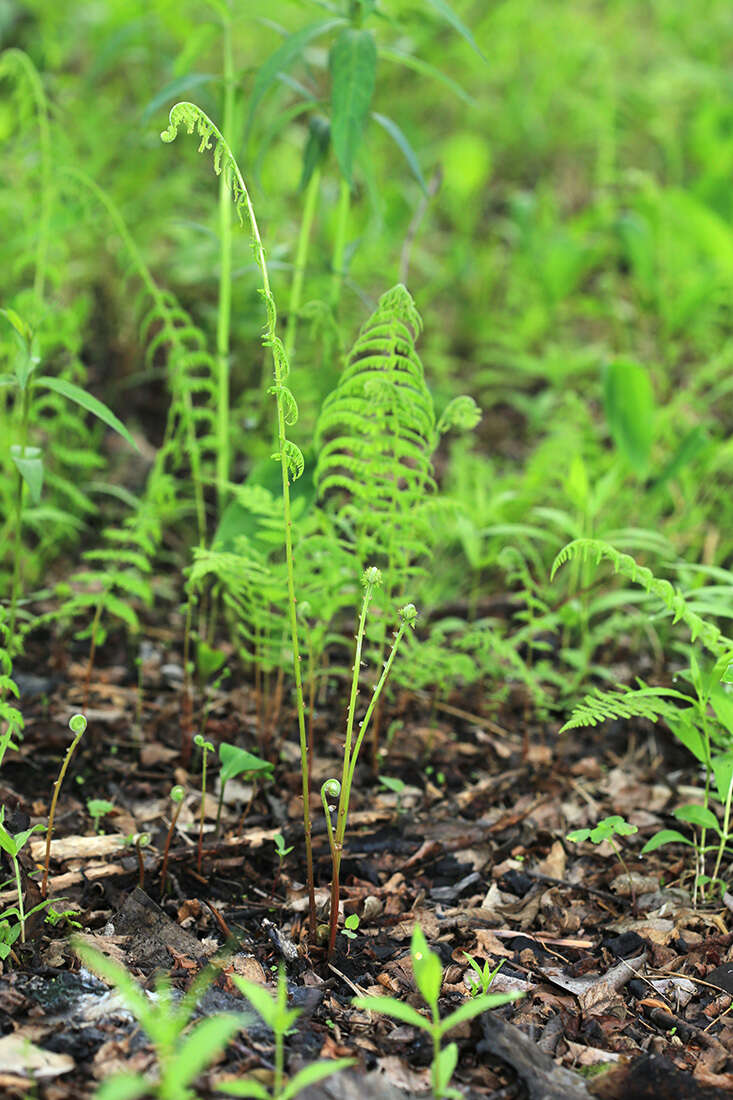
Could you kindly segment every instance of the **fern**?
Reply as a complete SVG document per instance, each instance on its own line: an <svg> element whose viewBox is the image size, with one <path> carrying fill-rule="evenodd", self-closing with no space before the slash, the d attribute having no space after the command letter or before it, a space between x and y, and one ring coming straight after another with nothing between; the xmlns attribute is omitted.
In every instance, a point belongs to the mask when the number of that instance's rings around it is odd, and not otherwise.
<svg viewBox="0 0 733 1100"><path fill-rule="evenodd" d="M314 435L318 456L315 475L319 496L353 528L359 569L371 562L384 562L384 572L392 587L405 587L415 561L423 556L430 541L430 530L423 513L424 501L435 489L431 457L436 438L434 406L414 344L423 324L408 291L399 284L380 298L376 312L364 323L347 361L336 389L325 399Z"/></svg>
<svg viewBox="0 0 733 1100"><path fill-rule="evenodd" d="M570 718L561 728L561 733L571 729L588 726L595 726L607 720L637 718L655 722L661 718L673 722L680 716L679 708L665 701L670 697L690 701L688 697L672 690L661 688L646 688L634 689L626 687L620 687L614 690L606 692L598 690L584 697L583 702L574 708Z"/></svg>
<svg viewBox="0 0 733 1100"><path fill-rule="evenodd" d="M10 702L8 698L18 698L18 688L12 677L12 663L8 649L8 629L5 621L7 613L0 607L0 766L8 749L16 750L15 739L21 738L24 724L22 715L19 709Z"/></svg>
<svg viewBox="0 0 733 1100"><path fill-rule="evenodd" d="M672 614L674 623L681 621L689 628L693 642L699 640L715 657L721 657L733 648L733 640L728 638L713 624L705 620L692 609L689 602L680 590L667 581L657 578L647 567L639 565L632 556L622 553L604 540L583 538L575 540L566 545L556 557L552 567L551 580L563 564L576 558L585 560L594 559L597 565L604 559L610 561L615 572L640 585L649 593L657 597Z"/></svg>

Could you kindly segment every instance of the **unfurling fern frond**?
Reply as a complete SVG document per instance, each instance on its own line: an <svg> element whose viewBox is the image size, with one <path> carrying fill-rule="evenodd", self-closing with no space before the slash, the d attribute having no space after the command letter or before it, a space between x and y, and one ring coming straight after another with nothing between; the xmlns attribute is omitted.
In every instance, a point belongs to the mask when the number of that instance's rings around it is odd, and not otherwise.
<svg viewBox="0 0 733 1100"><path fill-rule="evenodd" d="M423 325L410 294L401 284L382 296L374 313L362 327L335 390L325 399L316 429L316 445L319 457L315 474L319 495L353 526L360 565L384 560L386 574L399 584L404 583L413 562L423 555L430 542L428 525L421 521L421 508L427 496L435 489L431 458L435 437L435 417L432 399L414 343Z"/></svg>
<svg viewBox="0 0 733 1100"><path fill-rule="evenodd" d="M604 559L610 561L615 572L640 585L649 593L659 598L673 616L673 622L683 621L690 630L692 641L700 640L703 645L718 658L733 650L733 641L725 636L720 629L694 612L682 592L668 581L657 578L647 567L639 565L632 556L622 553L610 544L602 540L585 538L575 540L566 545L555 558L551 573L551 579L563 564L575 558L593 559L597 565Z"/></svg>

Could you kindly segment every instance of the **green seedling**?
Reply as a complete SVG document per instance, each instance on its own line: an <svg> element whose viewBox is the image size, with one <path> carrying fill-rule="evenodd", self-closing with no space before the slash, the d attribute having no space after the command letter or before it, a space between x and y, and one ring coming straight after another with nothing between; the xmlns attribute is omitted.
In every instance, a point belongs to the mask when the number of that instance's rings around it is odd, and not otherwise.
<svg viewBox="0 0 733 1100"><path fill-rule="evenodd" d="M185 795L185 788L180 785L175 785L171 790L169 796L173 804L174 808L164 847L163 859L161 869L161 880L160 889L161 899L164 898L170 847L175 828Z"/></svg>
<svg viewBox="0 0 733 1100"><path fill-rule="evenodd" d="M13 835L4 828L4 806L0 810L0 847L8 856L12 865L17 896L17 904L6 909L0 915L0 959L5 959L10 952L12 945L19 936L22 944L26 943L25 936L25 926L27 918L49 904L45 900L26 913L24 909L23 894L18 857L19 853L30 837L36 832L43 831L45 827L39 824ZM16 923L10 924L9 917L16 917ZM9 883L3 883L0 889L4 888Z"/></svg>
<svg viewBox="0 0 733 1100"><path fill-rule="evenodd" d="M219 746L219 757L221 765L219 776L220 788L217 811L216 826L216 835L219 835L224 794L226 785L230 780L240 776L244 776L253 779L260 777L271 779L274 771L274 766L269 762L241 748L222 741Z"/></svg>
<svg viewBox="0 0 733 1100"><path fill-rule="evenodd" d="M458 1061L458 1047L455 1042L442 1047L444 1037L459 1024L474 1018L484 1012L516 1000L522 996L521 992L489 994L481 993L462 1005L445 1018L440 1018L439 999L443 978L443 971L439 956L429 948L420 927L416 923L411 942L410 953L414 978L419 991L430 1009L430 1020L411 1006L391 997L362 997L354 999L353 1004L360 1009L387 1015L399 1021L427 1032L431 1037L433 1045L433 1058L431 1068L431 1081L434 1100L461 1099L462 1093L449 1086Z"/></svg>
<svg viewBox="0 0 733 1100"><path fill-rule="evenodd" d="M472 998L487 993L505 960L501 959L497 965L492 969L487 959L482 968L476 959L464 950L463 954L471 967L478 977L478 981L472 980L469 986L469 993Z"/></svg>
<svg viewBox="0 0 733 1100"><path fill-rule="evenodd" d="M42 897L46 899L50 861L50 853L54 819L56 806L62 783L72 756L87 727L86 717L82 714L74 714L69 721L69 726L74 736L65 756L56 781L54 785L49 814L47 830L44 869L41 891Z"/></svg>
<svg viewBox="0 0 733 1100"><path fill-rule="evenodd" d="M414 629L418 612L412 603L399 610L400 625L394 635L393 643L379 679L373 690L365 715L359 725L358 735L354 741L354 723L367 613L374 590L382 581L381 571L373 566L365 570L362 579L364 594L357 632L350 698L348 707L342 778L341 782L332 777L322 785L321 794L327 826L332 865L332 875L328 948L328 958L333 954L337 933L339 900L339 878L351 791L359 753L375 709L387 680L403 636L408 627ZM339 798L335 830L332 824L329 798Z"/></svg>
<svg viewBox="0 0 733 1100"><path fill-rule="evenodd" d="M279 862L272 886L271 898L274 897L282 872L283 864L285 858L293 849L293 845L286 848L283 833L276 833L273 839Z"/></svg>
<svg viewBox="0 0 733 1100"><path fill-rule="evenodd" d="M163 978L157 980L153 998L140 986L123 967L81 940L74 940L74 946L84 965L116 989L129 1012L133 1015L153 1046L158 1064L158 1081L135 1074L116 1074L103 1083L95 1095L95 1100L131 1100L152 1094L158 1100L196 1100L196 1094L191 1087L197 1077L212 1063L234 1035L251 1021L245 1014L224 1013L209 1017L190 1027L197 1003L217 973L213 966L202 971L190 988L180 999L176 999L170 982Z"/></svg>
<svg viewBox="0 0 733 1100"><path fill-rule="evenodd" d="M89 799L87 802L87 811L94 822L95 833L100 834L102 831L100 825L101 819L106 815L114 811L115 807L111 802L103 799Z"/></svg>
<svg viewBox="0 0 733 1100"><path fill-rule="evenodd" d="M356 939L356 932L360 924L360 920L357 914L350 914L345 918L343 930L342 928L340 933L350 940Z"/></svg>
<svg viewBox="0 0 733 1100"><path fill-rule="evenodd" d="M638 830L636 826L630 824L622 817L618 815L612 815L602 820L592 827L575 830L568 834L566 838L574 843L581 843L587 841L597 845L607 841L612 848L629 881L629 885L633 899L634 895L633 882L630 871L613 836L627 836L635 834Z"/></svg>
<svg viewBox="0 0 733 1100"><path fill-rule="evenodd" d="M207 754L214 751L214 745L205 739L202 735L199 734L194 737L194 744L201 750L202 756L202 775L201 796L199 818L199 827L197 853L197 873L201 874L202 869L203 847L203 836L205 813L206 779L207 767Z"/></svg>
<svg viewBox="0 0 733 1100"><path fill-rule="evenodd" d="M354 1064L354 1060L347 1058L314 1063L303 1068L291 1080L286 1080L284 1070L284 1038L292 1033L293 1025L300 1014L299 1010L288 1008L287 984L283 968L280 967L275 998L260 985L249 981L236 974L231 975L232 980L273 1033L275 1041L275 1056L272 1086L269 1091L262 1083L251 1081L232 1081L217 1085L217 1090L233 1097L246 1097L255 1100L292 1100L302 1090L323 1080Z"/></svg>

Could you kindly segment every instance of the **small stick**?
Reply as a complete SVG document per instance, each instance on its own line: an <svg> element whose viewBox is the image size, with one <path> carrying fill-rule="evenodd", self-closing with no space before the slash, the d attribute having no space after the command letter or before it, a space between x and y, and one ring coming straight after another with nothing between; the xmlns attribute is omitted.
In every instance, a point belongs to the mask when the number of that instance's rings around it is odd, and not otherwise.
<svg viewBox="0 0 733 1100"><path fill-rule="evenodd" d="M185 789L181 785L176 785L171 790L170 797L173 802L175 807L166 839L161 870L161 880L160 891L161 901L164 896L170 848L173 835L185 794Z"/></svg>

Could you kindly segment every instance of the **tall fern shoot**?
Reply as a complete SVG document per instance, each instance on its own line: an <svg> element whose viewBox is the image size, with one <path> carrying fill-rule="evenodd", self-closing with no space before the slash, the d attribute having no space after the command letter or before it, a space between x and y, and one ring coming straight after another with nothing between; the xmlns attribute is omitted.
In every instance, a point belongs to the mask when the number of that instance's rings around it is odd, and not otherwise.
<svg viewBox="0 0 733 1100"><path fill-rule="evenodd" d="M296 479L303 473L304 461L300 449L287 438L286 427L296 424L298 414L295 399L286 384L289 372L289 364L283 343L277 333L277 313L260 234L251 200L243 178L230 147L218 128L200 108L189 102L180 102L171 109L168 128L160 134L163 141L172 143L182 125L190 135L196 131L200 139L199 152L213 149L214 169L217 174L225 173L241 225L248 224L255 259L262 278L261 292L265 301L266 324L263 342L272 351L274 383L270 390L275 398L276 408L278 451L275 456L280 461L282 478L284 537L288 587L288 597L300 746L307 878L309 894L309 920L311 935L315 935L316 925L308 770L308 753L295 591L290 491L290 478Z"/></svg>

